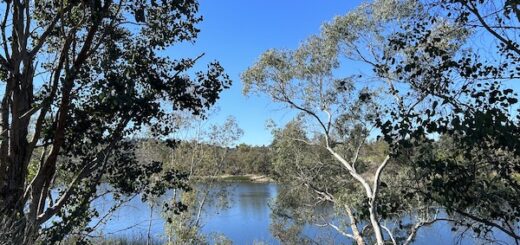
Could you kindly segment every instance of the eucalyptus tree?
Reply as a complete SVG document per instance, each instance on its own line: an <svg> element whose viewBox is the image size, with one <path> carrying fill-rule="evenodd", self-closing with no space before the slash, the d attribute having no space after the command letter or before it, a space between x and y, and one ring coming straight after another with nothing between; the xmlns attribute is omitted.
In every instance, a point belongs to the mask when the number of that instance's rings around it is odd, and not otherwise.
<svg viewBox="0 0 520 245"><path fill-rule="evenodd" d="M361 213L366 213L372 230L372 236L364 236L368 238L373 237L378 244L384 244L385 240L381 223L380 202L381 179L385 169L392 160L390 154L385 155L378 163L371 163L377 167L361 175L358 164L360 151L370 134L370 130L375 124L376 103L378 99L377 93L367 88L361 88L355 86L356 76L336 77L333 71L340 66L337 40L327 34L320 36L312 36L295 51L270 50L261 55L257 62L241 75L245 85L244 94L255 92L267 94L274 100L298 111L308 127L309 132L318 132L321 137L317 137L313 142L300 138L295 140L321 145L335 161L340 164L347 175L342 177L350 178L361 187L365 204ZM375 23L365 22L357 22L365 13L367 6L362 6L356 11L345 16L353 23L359 26L368 24L368 28L377 28ZM355 238L359 243L364 243L363 236L356 227L350 236ZM378 6L386 1L381 1L369 6ZM398 13L407 14L404 10ZM380 13L383 17L387 12ZM350 51L355 52L351 47Z"/></svg>
<svg viewBox="0 0 520 245"><path fill-rule="evenodd" d="M399 198L416 201L420 197L426 207L433 203L462 216L456 220L435 217L417 222L409 232L413 234L422 226L443 220L474 227L477 234L496 228L515 238L516 198L500 206L496 198L506 200L517 192L517 178L518 122L509 110L518 100L512 89L502 89L499 83L477 83L476 81L497 78L515 78L517 57L515 53L516 42L499 40L504 56L495 59L502 62L483 65L481 56L472 49L473 22L467 20L468 12L461 12L454 20L449 18L455 10L445 7L458 5L460 1L405 1L381 0L366 4L323 25L320 35L312 36L295 51L268 50L243 75L245 93L256 92L268 94L272 99L300 112L305 120L311 119L316 127L311 127L307 132L321 131L323 139L315 141L303 140L309 143L320 143L364 189L370 221L377 243L383 243L384 239L378 210L380 179L390 162L411 170L405 183L409 185ZM366 129L376 127L390 147L387 156L372 173L372 178L359 174L355 164L359 157L356 150L353 155L343 154L338 146L353 143L355 149L362 144L342 135L351 132L356 121ZM450 157L424 159L432 154L420 155L419 160L405 157L417 147L430 144L438 133L456 136L457 148ZM506 3L503 12L510 15L505 18L516 23L512 18L516 5ZM471 176L460 175L462 182L451 181L459 173L479 173ZM363 81L367 87L380 89L378 94L360 88ZM486 186L485 191L475 196L479 186ZM478 1L463 1L471 7ZM350 115L358 115L347 119L345 124L341 120ZM448 171L443 164L448 164L454 171ZM412 235L403 242L413 242ZM492 190L500 190L498 198ZM514 35L504 35L514 41ZM348 64L358 70L348 69ZM481 225L475 228L475 221ZM338 74L346 74L342 79ZM516 31L514 24L511 33ZM467 160L459 161L462 156ZM485 203L477 202L486 199Z"/></svg>
<svg viewBox="0 0 520 245"><path fill-rule="evenodd" d="M426 189L419 190L427 199L433 199L444 207L451 214L462 216L462 227L469 227L478 235L486 236L498 230L519 241L519 187L518 177L519 170L520 122L518 107L518 92L508 87L509 83L518 83L520 76L518 65L520 59L518 33L520 26L518 3L514 1L470 1L433 1L428 6L434 14L422 19L416 19L400 26L401 32L387 39L387 45L394 52L383 56L375 64L374 69L379 76L388 77L396 84L405 84L415 92L417 99L413 104L422 104L421 107L404 106L400 109L394 108L392 118L380 121L380 127L389 143L401 142L400 147L407 148L421 142L430 135L442 135L449 143L432 143L434 147L439 144L451 150L434 154L423 154L431 151L422 149L417 159L411 159L420 172L414 176ZM442 25L457 26L466 37L449 46L437 45L446 41L452 32L440 36L432 35ZM397 91L395 98L407 98L406 93ZM484 45L475 39L486 40ZM399 135L409 136L404 138Z"/></svg>
<svg viewBox="0 0 520 245"><path fill-rule="evenodd" d="M364 12L339 17L324 26L322 34L338 48L342 56L360 61L371 69L371 75L377 80L385 82L394 102L380 106L380 111L376 125L380 130L396 155L406 156L418 150L417 159L402 159L416 169L412 176L420 188L411 186L409 192L419 193L427 200L433 200L454 216L463 216L453 223L470 228L478 235L486 236L498 230L518 240L518 174L519 125L518 110L518 94L512 89L507 87L508 80L515 82L519 77L518 63L520 58L517 51L519 22L518 15L518 5L511 1L376 1ZM437 134L452 140L451 151L433 153L417 145L435 146L443 143L432 143ZM400 9L399 14L383 11L385 5ZM476 38L487 40L485 47L480 45Z"/></svg>
<svg viewBox="0 0 520 245"><path fill-rule="evenodd" d="M2 2L0 66L1 78L4 85L1 104L0 181L0 211L7 221L5 226L16 227L13 232L4 231L0 240L15 243L31 243L38 238L51 242L59 240L79 226L84 226L95 212L88 205L96 196L96 188L102 180L108 182L121 193L144 191L144 197L162 192L168 187L183 187L179 174L173 172L165 173L157 182L151 183L149 176L160 172L161 163L138 163L131 149L136 146L129 137L147 126L156 137L168 136L176 128L171 123L172 114L180 110L200 115L217 100L220 91L231 83L217 62L209 63L207 71L196 72L192 79L186 73L200 57L173 59L161 55L160 51L182 41L194 41L199 31L195 25L203 19L197 15L198 5L194 0L172 1L103 0L80 1L46 1L10 0ZM60 171L72 176L56 195L55 177ZM37 173L29 175L30 164L37 164ZM41 230L42 224L52 221L51 225Z"/></svg>
<svg viewBox="0 0 520 245"><path fill-rule="evenodd" d="M353 180L346 178L342 166L338 164L329 152L318 145L310 144L311 140L307 134L304 122L297 120L290 122L281 129L273 129L273 141L271 145L273 165L273 171L280 185L276 199L273 205L273 221L271 227L274 231L273 234L284 243L294 243L297 239L301 244L312 241L301 234L302 228L305 224L314 224L320 226L328 226L344 234L342 225L335 224L330 214L337 213L339 217L348 217L348 222L342 222L352 230L352 234L345 235L355 240L359 244L364 244L364 240L357 228L359 216L352 210L362 207L365 200L361 191ZM358 161L358 170L366 168L366 162ZM331 202L339 212L332 212L328 206ZM364 170L359 172L363 174ZM349 200L340 200L345 198Z"/></svg>
<svg viewBox="0 0 520 245"><path fill-rule="evenodd" d="M221 124L207 125L207 122L200 119L196 120L192 119L185 121L184 125L179 130L177 139L180 140L178 147L170 151L167 159L169 168L182 171L187 174L188 183L193 189L189 192L176 192L171 200L174 204L180 200L187 206L186 212L179 213L175 210L168 210L162 214L168 222L165 227L168 238L168 244L208 244L210 238L200 232L205 222L204 217L209 210L220 210L228 207L228 185L217 183L218 179L230 165L229 151L242 136L243 132L233 117L229 117Z"/></svg>
<svg viewBox="0 0 520 245"><path fill-rule="evenodd" d="M319 227L324 231L335 231L340 235L352 240L357 244L368 244L372 242L370 223L365 222L370 218L366 203L367 199L364 190L355 179L349 178L343 167L319 142L324 138L320 136L310 136L308 128L304 122L298 119L281 128L273 131L273 142L271 146L274 176L281 185L276 199L273 205L273 219L272 228L276 236L284 242L289 242L295 239L303 241L320 243L325 241L308 238L300 232L305 223ZM382 228L391 242L408 244L412 242L421 228L440 221L452 221L440 214L440 209L433 203L420 200L406 199L403 195L413 183L408 176L413 173L413 169L401 163L400 159L393 159L381 177L380 192L377 206ZM370 178L390 151L386 142L369 140L361 145L357 144L365 138L362 127L358 126L351 130L348 141L337 141L336 151L350 159L357 151L356 169L361 176ZM419 195L413 197L419 199Z"/></svg>

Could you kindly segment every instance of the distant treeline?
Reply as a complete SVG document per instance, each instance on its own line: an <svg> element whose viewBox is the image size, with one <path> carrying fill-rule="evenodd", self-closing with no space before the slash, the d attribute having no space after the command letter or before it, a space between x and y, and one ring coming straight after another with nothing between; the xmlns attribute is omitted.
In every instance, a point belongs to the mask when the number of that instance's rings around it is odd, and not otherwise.
<svg viewBox="0 0 520 245"><path fill-rule="evenodd" d="M150 139L144 139L139 141L139 145L137 155L142 162L159 161L163 162L165 168L169 168L183 172L195 177L229 175L240 175L253 174L267 176L277 180L281 179L286 174L284 170L277 169L275 161L280 161L279 145L276 140L270 145L257 146L245 144L239 144L233 147L225 147L191 141L183 141L179 142L173 146L168 146L167 142ZM370 167L372 161L377 161L387 151L388 147L384 141L373 141L365 145L361 150L362 160L366 163L365 167ZM320 150L321 146L317 145L308 145L309 154Z"/></svg>
<svg viewBox="0 0 520 245"><path fill-rule="evenodd" d="M274 175L271 158L271 151L269 146L255 146L244 144L240 144L233 147L226 147L191 141L183 141L179 142L172 147L163 141L152 140L147 139L145 140L140 140L137 154L139 159L144 162L157 161L163 162L165 168L172 168L179 171L184 172L192 176L244 175L247 174L255 174L269 176Z"/></svg>

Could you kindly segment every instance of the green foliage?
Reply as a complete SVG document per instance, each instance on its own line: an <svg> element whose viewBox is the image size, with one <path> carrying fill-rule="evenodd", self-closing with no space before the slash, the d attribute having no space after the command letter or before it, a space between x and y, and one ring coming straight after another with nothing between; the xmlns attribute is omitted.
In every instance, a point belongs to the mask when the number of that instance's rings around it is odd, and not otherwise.
<svg viewBox="0 0 520 245"><path fill-rule="evenodd" d="M369 180L378 167L375 163L388 154L392 157L381 178L379 198L377 202L377 211L383 219L395 219L408 214L421 224L438 212L431 206L439 206L455 218L454 225L471 225L479 236L486 237L490 229L499 229L517 240L518 216L517 210L519 129L518 93L501 85L500 79L517 79L519 56L516 31L518 24L518 12L510 1L500 1L495 5L488 1L391 1L381 0L366 4L325 24L320 35L312 36L294 51L269 50L260 56L259 60L242 74L245 93L262 93L270 95L272 99L300 112L296 121L277 133L273 145L273 162L277 177L290 183L291 191L283 194L289 206L307 202L313 198L352 205L358 217L367 218L370 202L358 190L341 176L345 171L340 165L336 170L330 157L320 154L320 145L336 153L348 163L374 125L381 134L379 140L367 144L371 150L359 148L361 162L354 169ZM497 40L498 58L477 51L472 39L478 30L483 30ZM334 70L343 66L347 65L358 61L370 71L336 79ZM366 81L379 82L379 87L361 88L359 84ZM296 210L295 217L304 211ZM413 222L402 227L413 227Z"/></svg>
<svg viewBox="0 0 520 245"><path fill-rule="evenodd" d="M419 100L413 100L406 106L386 106L391 114L377 123L396 155L414 156L405 160L414 170L413 175L419 186L408 191L421 194L426 201L436 201L452 214L462 215L461 224L473 223L474 231L479 235L486 236L491 229L499 229L515 239L519 239L518 232L518 181L514 177L519 171L519 140L518 94L502 85L501 79L518 79L518 69L513 68L519 61L518 40L509 37L507 25L518 26L518 20L509 9L507 1L492 6L488 1L440 1L433 4L441 14L415 18L400 27L404 30L386 40L394 55L385 55L373 70L381 77L391 77L394 82L409 85L412 92L419 95ZM498 57L488 58L485 52L477 52L471 41L471 34L482 28L496 40ZM445 33L450 30L462 30L455 34ZM484 18L484 11L493 11ZM436 36L440 29L445 35ZM439 41L449 43L439 46ZM444 16L456 16L446 20ZM403 99L411 99L400 93ZM504 5L503 9L492 9ZM482 25L471 25L476 21ZM440 141L434 138L440 135Z"/></svg>
<svg viewBox="0 0 520 245"><path fill-rule="evenodd" d="M176 192L169 202L176 204L182 203L187 205L183 213L175 210L164 210L163 215L167 221L165 228L168 238L168 244L208 244L212 242L211 237L201 233L201 228L204 224L204 213L208 210L207 206L211 205L220 209L227 208L228 200L227 185L215 183L229 166L229 150L241 136L243 132L238 126L234 118L229 118L221 125L212 125L205 127L196 124L205 122L200 118L195 118L199 120L188 120L181 130L189 134L192 129L194 134L181 140L175 149L169 149L164 152L165 147L163 143L157 144L157 146L146 150L148 156L155 156L169 162L167 168L172 169L177 169L187 174L188 183L193 189L189 192ZM226 244L228 240L215 238L213 242Z"/></svg>
<svg viewBox="0 0 520 245"><path fill-rule="evenodd" d="M369 214L365 192L356 180L352 179L344 168L319 144L309 144L312 140L308 139L300 122L294 121L287 124L284 128L274 131L274 140L271 146L274 169L276 179L281 185L274 204L273 216L276 221L271 228L280 233L281 239L289 239L289 234L294 233L294 239L300 235L296 230L298 226L308 223L334 222L338 222L343 227L349 227L352 217L348 217L345 206L352 210L354 218L365 221L369 219ZM419 195L415 193L410 193L410 199L404 197L402 193L407 193L412 188L416 188L414 179L409 177L414 173L413 169L403 163L398 159L388 166L381 180L381 191L377 208L382 219L402 224L394 229L396 239L404 239L409 235L408 230L416 221L436 212L431 201L418 201ZM370 176L389 152L389 148L385 141L366 142L360 149L359 158L356 168L359 173L365 176ZM351 141L338 144L336 150L349 158L354 154L348 145L358 142L352 137ZM337 216L342 218L337 221Z"/></svg>
<svg viewBox="0 0 520 245"><path fill-rule="evenodd" d="M158 245L162 244L160 241L156 240L149 242L145 236L129 236L131 237L123 236L113 236L109 237L92 238L92 243L102 245ZM59 244L66 245L81 244L83 237L77 237L71 236L64 241Z"/></svg>
<svg viewBox="0 0 520 245"><path fill-rule="evenodd" d="M271 175L272 165L271 160L269 156L270 152L270 148L266 146L250 146L245 144L241 144L232 149L231 148L229 159L230 164L229 165L231 169L225 172L233 175L240 174L258 174L267 176Z"/></svg>
<svg viewBox="0 0 520 245"><path fill-rule="evenodd" d="M5 85L1 106L2 115L0 123L3 133L0 148L0 186L1 190L0 211L14 218L24 214L27 220L28 235L24 243L33 243L37 238L44 243L56 243L72 233L89 234L92 230L88 225L90 220L100 214L89 204L96 198L99 185L103 182L113 187L117 197L141 193L145 201L161 195L169 189L187 190L186 174L162 166L162 162L138 158L136 151L140 143L131 138L147 129L157 139L166 140L178 129L175 114L185 113L204 117L206 112L217 100L221 91L229 87L231 82L218 62L212 62L203 71L192 71L195 62L201 57L176 59L164 56L161 51L179 42L194 41L199 31L196 26L202 19L198 14L198 2L193 0L173 1L143 1L139 0L121 1L42 1L8 1L2 3L6 19L10 20L8 29L4 21L0 30L4 40L0 61L2 81ZM185 207L181 204L168 206L179 211ZM56 197L51 190L61 188ZM50 226L41 226L51 219Z"/></svg>

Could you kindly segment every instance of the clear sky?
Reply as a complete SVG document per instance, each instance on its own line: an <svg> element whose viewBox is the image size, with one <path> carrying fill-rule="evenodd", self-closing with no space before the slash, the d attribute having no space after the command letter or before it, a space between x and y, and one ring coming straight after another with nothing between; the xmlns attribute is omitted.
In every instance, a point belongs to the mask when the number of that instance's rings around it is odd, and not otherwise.
<svg viewBox="0 0 520 245"><path fill-rule="evenodd" d="M308 0L200 0L200 14L204 17L204 21L199 25L201 32L196 43L177 46L167 50L166 55L173 57L194 57L203 52L207 53L199 62L198 69L204 69L205 64L213 60L219 60L233 81L232 87L221 94L221 98L217 105L220 111L209 119L218 124L231 115L235 117L244 134L240 142L256 145L270 144L271 140L270 132L265 128L267 119L272 119L280 125L292 119L293 113L283 109L268 98L255 96L246 97L242 95L242 84L240 80L240 74L256 61L260 54L271 48L281 48L294 49L310 35L319 33L321 24L330 20L335 16L344 14L359 5L361 1L355 0L328 0L324 1Z"/></svg>
<svg viewBox="0 0 520 245"><path fill-rule="evenodd" d="M214 60L219 60L233 81L232 87L221 94L221 98L217 104L219 111L212 116L209 123L221 123L229 116L234 116L245 133L239 142L254 145L268 145L272 139L270 132L266 128L266 120L273 119L278 125L282 125L294 117L294 113L273 102L269 98L256 96L246 97L242 94L242 84L240 80L240 74L256 61L260 54L271 48L282 49L296 49L301 42L311 35L319 33L321 24L331 20L335 16L345 14L359 5L362 0L326 0L322 1L312 0L200 0L200 14L205 18L199 25L201 32L196 42L178 45L167 50L165 54L173 58L190 57L194 58L203 52L207 54L198 62L196 69L204 70L207 63ZM480 46L492 45L491 39L482 37L474 40L480 42ZM512 87L516 91L520 91L520 81L510 81L504 85Z"/></svg>

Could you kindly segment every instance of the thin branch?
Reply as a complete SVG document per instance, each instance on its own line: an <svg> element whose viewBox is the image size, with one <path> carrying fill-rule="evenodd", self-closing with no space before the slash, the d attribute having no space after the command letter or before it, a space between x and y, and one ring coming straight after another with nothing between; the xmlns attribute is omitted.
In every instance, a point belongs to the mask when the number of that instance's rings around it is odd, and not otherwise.
<svg viewBox="0 0 520 245"><path fill-rule="evenodd" d="M299 105L298 105L294 102L283 92L283 94L282 94L284 98L282 101L284 101L288 103L292 106L299 110L309 114L311 116L315 118L318 122L322 128L325 132L325 136L328 138L329 131L328 130L326 125L316 113L310 110Z"/></svg>
<svg viewBox="0 0 520 245"><path fill-rule="evenodd" d="M352 165L355 170L355 167L358 160L360 151L362 146L364 145L365 141L366 138L363 138L363 140L358 146L352 159Z"/></svg>
<svg viewBox="0 0 520 245"><path fill-rule="evenodd" d="M328 223L328 226L332 227L334 229L342 235L346 237L350 238L354 240L356 240L354 236L350 234L349 234L342 230L337 226L331 223Z"/></svg>
<svg viewBox="0 0 520 245"><path fill-rule="evenodd" d="M6 26L7 20L9 13L11 5L11 1L6 1L7 3L5 7L5 11L3 20L1 26L0 26L2 34L3 46L5 55L7 60L10 60L10 56L9 51L7 44L8 43L6 35Z"/></svg>
<svg viewBox="0 0 520 245"><path fill-rule="evenodd" d="M373 196L370 198L375 199L376 199L380 188L381 175L383 171L387 165L389 161L390 157L388 154L386 157L378 168L375 175L374 179L373 188Z"/></svg>
<svg viewBox="0 0 520 245"><path fill-rule="evenodd" d="M34 57L39 51L46 41L47 39L54 29L56 25L63 15L64 13L68 12L72 9L74 5L70 3L67 7L63 9L58 13L56 15L49 25L37 41L37 43L29 53L29 57Z"/></svg>
<svg viewBox="0 0 520 245"><path fill-rule="evenodd" d="M392 243L393 245L397 245L396 240L394 238L392 233L386 226L382 225L381 226L387 233L392 241Z"/></svg>
<svg viewBox="0 0 520 245"><path fill-rule="evenodd" d="M435 222L442 221L446 221L450 222L455 220L444 218L436 218L432 220L419 222L414 225L411 229L409 236L407 238L403 243L403 245L407 245L414 241L414 240L419 229L422 227L428 226L434 224Z"/></svg>
<svg viewBox="0 0 520 245"><path fill-rule="evenodd" d="M507 229L500 225L488 220L480 218L469 213L467 213L461 210L456 210L454 211L464 216L472 219L479 222L484 224L490 226L494 227L502 231L513 238L517 240L520 240L520 236L513 231L511 231Z"/></svg>
<svg viewBox="0 0 520 245"><path fill-rule="evenodd" d="M517 55L520 55L520 49L514 45L512 40L508 40L498 33L490 26L488 24L480 14L478 10L472 1L463 1L462 3L465 5L468 10L474 14L486 30L498 39L511 50L517 53Z"/></svg>

